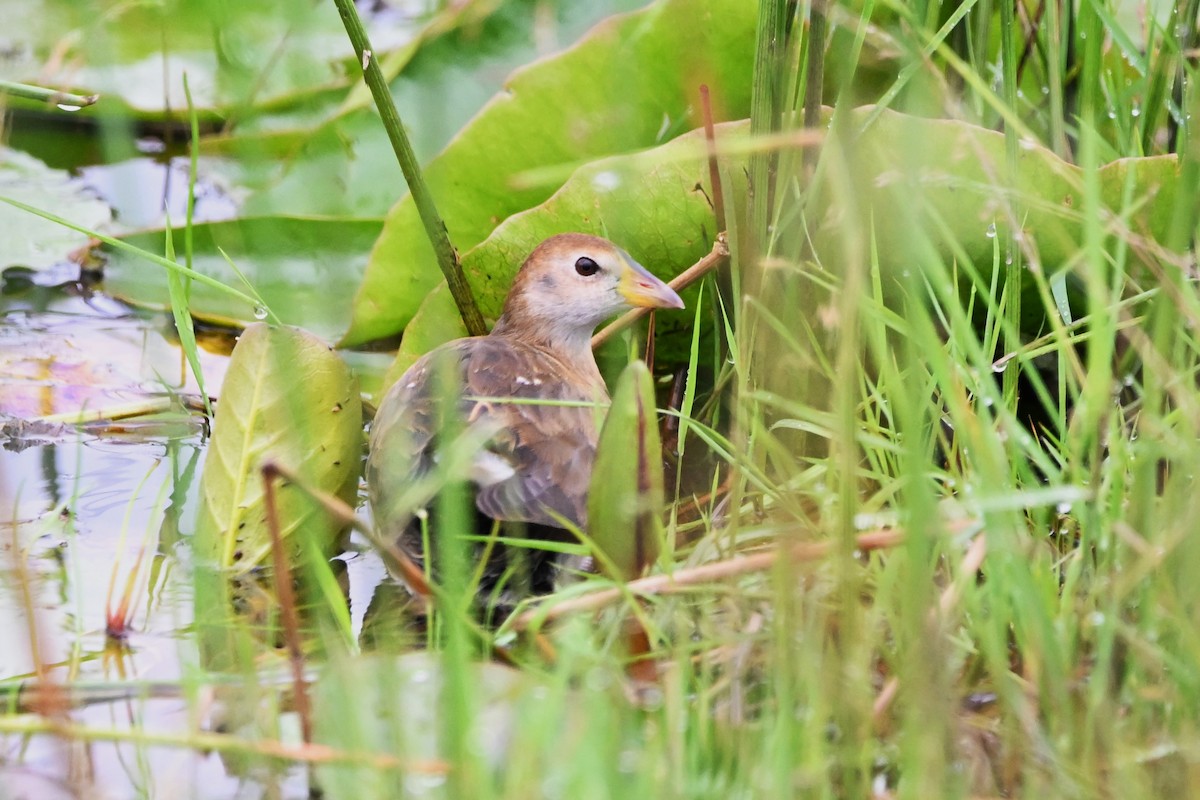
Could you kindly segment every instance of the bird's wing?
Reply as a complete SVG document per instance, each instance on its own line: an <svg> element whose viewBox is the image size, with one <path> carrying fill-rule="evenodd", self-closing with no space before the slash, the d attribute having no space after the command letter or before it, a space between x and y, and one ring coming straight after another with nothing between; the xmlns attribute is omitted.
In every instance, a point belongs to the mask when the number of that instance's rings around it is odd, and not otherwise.
<svg viewBox="0 0 1200 800"><path fill-rule="evenodd" d="M509 341L488 339L471 351L465 365L464 378L468 420L493 425L496 431L487 447L491 456L513 466L511 474L487 483L480 481L476 501L479 510L496 519L561 526L560 517L582 526L586 523L586 501L597 439L595 402L604 399L603 388L540 349Z"/></svg>
<svg viewBox="0 0 1200 800"><path fill-rule="evenodd" d="M373 510L381 528L395 530L407 524L414 510L431 502L438 487L420 483L437 462L438 401L436 389L439 364L445 364L460 387L460 408L467 438L480 443L463 473L477 486L476 503L481 512L496 519L560 526L558 515L580 526L586 522L586 499L597 438L594 407L552 403L580 403L603 399L603 389L540 349L497 337L481 337L456 341L420 359L393 386L382 401L372 429L367 475Z"/></svg>

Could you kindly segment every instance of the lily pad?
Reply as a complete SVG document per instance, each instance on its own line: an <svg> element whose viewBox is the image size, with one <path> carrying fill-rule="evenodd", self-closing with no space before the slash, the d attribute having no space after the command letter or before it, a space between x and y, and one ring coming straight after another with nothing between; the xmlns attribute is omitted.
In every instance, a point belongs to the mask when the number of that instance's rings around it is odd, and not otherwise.
<svg viewBox="0 0 1200 800"><path fill-rule="evenodd" d="M1035 144L1020 147L1016 171L1007 175L1004 135L969 123L923 118L866 107L851 112L845 156L853 166L859 201L871 211L881 270L898 279L924 256L911 250L915 225L926 231L932 251L948 259L965 257L989 276L996 237L1007 237L1011 220L1020 220L1019 236L1049 274L1066 265L1081 246L1082 170ZM715 230L703 141L698 131L643 153L604 159L579 168L553 197L502 222L485 241L465 255L462 262L486 316L496 317L519 264L540 240L571 229L605 235L621 244L661 277L669 279L707 253ZM1115 231L1149 242L1161 242L1171 221L1180 169L1174 156L1121 159L1099 169L1100 198ZM808 208L817 210L808 222L816 255L830 272L838 270L846 257L846 205L820 172ZM391 376L431 347L462 334L462 327L443 287L428 296L407 328ZM746 188L747 155L729 144L748 135L748 122L718 125L718 141L727 147L721 159L726 180L725 192L737 208ZM687 316L664 314L658 320L659 356L687 355ZM1026 328L1035 332L1044 320L1042 304L1030 302ZM1127 182L1131 188L1128 213L1122 213Z"/></svg>
<svg viewBox="0 0 1200 800"><path fill-rule="evenodd" d="M247 190L243 213L255 215L323 215L382 216L407 189L393 150L361 78L348 93L331 94L317 102L274 110L244 121L231 133L202 138L202 172ZM641 4L645 0L599 0L595 2L558 4L551 17L545 17L545 5L527 0L477 0L446 5L410 44L380 56L382 67L390 77L390 89L419 160L435 156L502 86L505 75L544 52L549 38L570 41L608 14ZM312 186L327 187L325 191L313 192Z"/></svg>
<svg viewBox="0 0 1200 800"><path fill-rule="evenodd" d="M343 328L349 314L353 289L362 274L368 251L381 226L378 220L283 217L259 217L194 225L194 269L233 287L242 288L241 280L222 254L226 253L268 305L285 322L301 324L320 335L331 336ZM137 304L160 307L169 305L165 270L126 252L105 248L106 262L104 287L110 294ZM263 312L201 284L193 284L191 300L192 313L201 318L238 323L254 322ZM158 230L127 235L124 241L158 255L165 252L165 232ZM183 231L174 231L175 250L183 261Z"/></svg>
<svg viewBox="0 0 1200 800"><path fill-rule="evenodd" d="M744 0L662 0L644 10L608 20L595 28L573 48L514 73L506 86L427 168L425 174L454 244L462 251L483 241L506 217L542 202L559 186L554 182L514 187L512 177L533 168L574 163L654 145L699 125L698 86L704 82L711 87L720 119L748 114L755 17L754 6ZM349 345L396 334L409 322L428 292L441 277L411 198L404 199L390 211L355 302L353 321L342 342Z"/></svg>
<svg viewBox="0 0 1200 800"><path fill-rule="evenodd" d="M867 107L854 111L849 129L857 132L843 151L863 192L859 199L869 207L882 268L897 274L919 262L920 251L914 251L914 225L925 231L928 243L944 258L964 257L990 275L995 240L1005 241L1013 230L1038 269L1051 273L1068 264L1081 247L1085 176L1079 167L1059 159L1052 151L1031 142L1021 142L1014 167L1008 167L1004 134L962 122L923 118ZM1112 233L1162 243L1171 220L1179 176L1179 163L1175 155L1121 159L1099 168L1099 198ZM847 210L827 181L818 182L809 208L822 210L812 226L817 253L831 270L845 258L844 221ZM1131 191L1127 208L1124 196L1127 182Z"/></svg>
<svg viewBox="0 0 1200 800"><path fill-rule="evenodd" d="M53 209L58 215L92 229L103 227L111 221L111 211L106 204L87 192L79 181L64 171L51 169L35 158L21 152L0 147L0 194L39 208ZM88 238L82 234L8 205L0 205L0 270L15 265L39 271L67 260L73 252L87 244Z"/></svg>
<svg viewBox="0 0 1200 800"><path fill-rule="evenodd" d="M327 87L346 87L359 75L352 67L353 53L334 3L303 0L268 0L252 3L229 3L222 0L167 0L150 3L109 3L98 9L95 4L61 0L34 3L0 0L0 16L6 23L2 42L7 57L0 62L0 78L78 89L107 98L98 108L80 112L85 115L110 113L116 104L140 116L157 116L187 108L182 79L185 71L196 107L228 115L268 103L289 102ZM373 44L380 53L401 47L417 36L425 20L394 18L371 26L371 15L366 16Z"/></svg>
<svg viewBox="0 0 1200 800"><path fill-rule="evenodd" d="M301 475L311 487L352 504L357 489L361 448L361 407L357 383L346 366L324 342L301 329L257 324L247 329L235 348L227 370L214 423L213 434L200 485L201 500L196 525L197 550L213 565L243 573L262 565L270 554L271 541L266 525L261 467L270 460ZM278 517L282 537L287 541L301 530L327 552L334 549L339 527L295 485L284 484L278 490Z"/></svg>
<svg viewBox="0 0 1200 800"><path fill-rule="evenodd" d="M499 225L488 238L463 257L463 267L486 317L497 318L516 270L535 246L549 236L573 230L611 238L662 279L669 280L709 252L717 232L715 216L709 199L711 191L703 131L694 131L659 147L639 153L601 159L578 169L553 196L540 205L512 216ZM418 356L444 342L466 333L444 282L429 293L405 331L395 363L384 382L397 378ZM677 353L660 347L660 356L687 358L687 338L675 334L690 329L689 316L669 313L658 314L656 328L659 336L680 344ZM722 139L746 134L748 126L742 122L717 125L717 136Z"/></svg>

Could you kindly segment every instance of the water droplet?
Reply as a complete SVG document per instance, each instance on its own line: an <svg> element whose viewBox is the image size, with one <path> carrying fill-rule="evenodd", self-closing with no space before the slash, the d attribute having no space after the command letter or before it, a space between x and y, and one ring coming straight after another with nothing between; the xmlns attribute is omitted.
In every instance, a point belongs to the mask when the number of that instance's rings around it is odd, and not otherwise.
<svg viewBox="0 0 1200 800"><path fill-rule="evenodd" d="M992 368L993 372L999 374L1004 372L1012 359L1005 357L993 363Z"/></svg>
<svg viewBox="0 0 1200 800"><path fill-rule="evenodd" d="M1061 514L1066 514L1070 512L1072 508L1072 503L1064 501L1057 504L1056 507L1057 512Z"/></svg>
<svg viewBox="0 0 1200 800"><path fill-rule="evenodd" d="M985 235L989 238L995 238L997 232L996 225L993 223L988 226Z"/></svg>
<svg viewBox="0 0 1200 800"><path fill-rule="evenodd" d="M60 110L68 112L72 112L79 111L82 107L82 106L64 103L59 103L56 107Z"/></svg>
<svg viewBox="0 0 1200 800"><path fill-rule="evenodd" d="M621 183L621 178L617 173L610 170L606 170L598 173L592 178L592 185L593 189L599 192L609 192L619 187Z"/></svg>
<svg viewBox="0 0 1200 800"><path fill-rule="evenodd" d="M268 309L262 305L256 305L253 310L254 317L259 320L263 320L267 318L268 314Z"/></svg>
<svg viewBox="0 0 1200 800"><path fill-rule="evenodd" d="M1141 113L1139 106L1134 106L1131 111L1131 115L1135 118L1139 117Z"/></svg>

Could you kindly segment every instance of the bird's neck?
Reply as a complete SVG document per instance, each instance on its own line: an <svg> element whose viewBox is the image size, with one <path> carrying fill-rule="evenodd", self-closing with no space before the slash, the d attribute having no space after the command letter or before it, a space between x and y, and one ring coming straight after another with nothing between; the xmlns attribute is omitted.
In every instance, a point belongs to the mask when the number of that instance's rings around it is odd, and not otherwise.
<svg viewBox="0 0 1200 800"><path fill-rule="evenodd" d="M591 345L592 330L577 324L573 325L557 320L545 321L538 325L514 324L506 312L497 321L490 335L504 337L538 349L551 355L566 366L578 372L601 388L604 384L593 355Z"/></svg>

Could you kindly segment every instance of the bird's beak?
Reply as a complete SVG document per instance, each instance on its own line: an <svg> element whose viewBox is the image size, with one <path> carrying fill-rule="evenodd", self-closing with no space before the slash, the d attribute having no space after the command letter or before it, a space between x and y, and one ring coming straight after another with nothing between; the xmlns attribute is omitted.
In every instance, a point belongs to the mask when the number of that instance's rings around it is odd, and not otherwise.
<svg viewBox="0 0 1200 800"><path fill-rule="evenodd" d="M670 308L681 309L685 306L678 294L666 284L626 254L625 259L626 268L621 277L618 290L621 295L631 306L653 308Z"/></svg>

